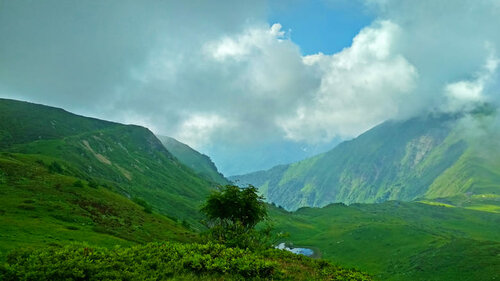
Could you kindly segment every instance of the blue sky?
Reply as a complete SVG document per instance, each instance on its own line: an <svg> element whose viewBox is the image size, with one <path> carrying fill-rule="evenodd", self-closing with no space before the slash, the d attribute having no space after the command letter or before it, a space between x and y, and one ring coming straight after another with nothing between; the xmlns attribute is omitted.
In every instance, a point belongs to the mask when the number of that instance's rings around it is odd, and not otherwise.
<svg viewBox="0 0 500 281"><path fill-rule="evenodd" d="M297 0L295 1L272 1L270 4L270 12L268 18L269 24L280 23L285 31L291 30L291 38L300 48L303 55L315 54L319 52L330 54L338 52L344 48L350 46L353 38L357 35L362 28L368 26L374 19L374 15L367 10L361 1L325 1L317 0L309 1Z"/></svg>

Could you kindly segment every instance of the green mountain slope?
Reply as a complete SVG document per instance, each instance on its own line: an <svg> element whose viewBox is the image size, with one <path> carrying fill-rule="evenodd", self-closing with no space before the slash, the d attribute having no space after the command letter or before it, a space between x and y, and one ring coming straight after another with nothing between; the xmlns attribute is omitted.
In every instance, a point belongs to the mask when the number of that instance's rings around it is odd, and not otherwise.
<svg viewBox="0 0 500 281"><path fill-rule="evenodd" d="M52 171L50 164L55 158L38 155L27 155L2 152L0 156L0 261L9 251L19 247L41 247L45 245L63 245L71 241L85 241L94 245L107 246L121 245L125 246L152 241L164 240L185 241L193 240L194 235L180 224L162 215L148 213L143 206L104 187L80 179L76 177Z"/></svg>
<svg viewBox="0 0 500 281"><path fill-rule="evenodd" d="M55 139L79 134L92 131L120 126L120 124L76 115L59 108L13 100L0 98L0 148L4 148L13 144L26 143L37 140Z"/></svg>
<svg viewBox="0 0 500 281"><path fill-rule="evenodd" d="M56 172L49 163L55 158L39 155L27 155L2 152L0 156L0 280L76 280L96 279L117 280L129 279L134 280L164 279L183 280L269 280L373 280L362 272L336 266L321 260L312 259L273 249L258 252L224 247L213 243L203 244L192 243L200 240L196 234L187 229L181 224L159 214L150 213L143 202L128 199L104 187Z"/></svg>
<svg viewBox="0 0 500 281"><path fill-rule="evenodd" d="M394 200L410 201L419 198L431 198L448 197L466 194L500 194L500 152L497 148L498 144L491 134L484 134L480 136L469 136L468 127L464 125L464 116L437 115L423 118L416 118L405 121L388 121L366 132L353 140L342 143L328 152L293 164L274 167L269 170L229 178L244 184L250 183L258 187L268 201L292 210L305 206L324 206L333 202L356 203L354 202L373 203ZM485 114L479 113L470 117L487 130L494 119L491 113Z"/></svg>
<svg viewBox="0 0 500 281"><path fill-rule="evenodd" d="M218 171L216 166L208 156L200 153L187 145L173 138L165 136L157 136L158 138L167 149L173 155L182 163L197 173L201 177L218 184L229 184L229 181Z"/></svg>
<svg viewBox="0 0 500 281"><path fill-rule="evenodd" d="M414 280L436 281L459 280L463 281L488 280L498 280L500 264L500 215L496 213L476 211L453 207L436 206L414 202L405 202L389 201L384 203L372 204L354 204L347 206L340 203L329 205L323 208L302 208L293 213L277 208L272 208L271 213L276 225L277 231L286 232L291 235L282 242L292 243L297 247L309 247L316 251L323 258L334 261L342 266L354 266L376 276L378 280Z"/></svg>
<svg viewBox="0 0 500 281"><path fill-rule="evenodd" d="M307 258L276 250L258 251L235 249L213 244L188 244L200 241L197 231L201 228L199 208L215 185L213 181L205 179L177 160L149 130L143 127L113 123L75 115L60 109L17 101L0 99L0 142L0 280L34 279L42 280L76 279L117 280L128 279L219 280L267 279L282 280L310 280L311 276L317 280L372 280L369 276L354 270L342 268L323 261Z"/></svg>
<svg viewBox="0 0 500 281"><path fill-rule="evenodd" d="M212 188L213 184L199 177L192 171L177 161L148 129L139 126L118 124L80 116L55 108L9 100L0 100L0 106L5 109L0 120L2 135L7 136L3 150L28 155L50 156L62 167L63 174L107 185L113 190L125 196L141 198L151 204L154 210L174 218L185 220L196 226L200 217L198 208Z"/></svg>

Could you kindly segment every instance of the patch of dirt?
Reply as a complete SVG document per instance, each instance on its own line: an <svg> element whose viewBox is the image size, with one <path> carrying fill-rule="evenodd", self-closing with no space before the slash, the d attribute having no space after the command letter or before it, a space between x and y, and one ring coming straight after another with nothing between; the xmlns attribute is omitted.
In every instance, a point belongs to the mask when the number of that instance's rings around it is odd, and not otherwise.
<svg viewBox="0 0 500 281"><path fill-rule="evenodd" d="M108 165L112 165L112 162L104 156L101 154L95 152L90 146L87 140L83 140L82 142L85 148L91 152L96 158L98 160L103 163Z"/></svg>

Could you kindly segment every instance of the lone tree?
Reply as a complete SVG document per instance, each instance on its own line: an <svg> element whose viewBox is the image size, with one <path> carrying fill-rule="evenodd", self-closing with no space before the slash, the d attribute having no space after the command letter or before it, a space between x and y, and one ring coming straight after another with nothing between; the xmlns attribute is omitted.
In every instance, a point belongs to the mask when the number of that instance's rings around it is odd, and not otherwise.
<svg viewBox="0 0 500 281"><path fill-rule="evenodd" d="M219 186L219 190L211 194L201 209L202 213L204 213L207 219L208 233L210 238L230 246L237 246L243 248L261 246L263 233L255 230L256 225L267 218L267 210L266 205L255 187L250 185L246 188L242 188L232 185Z"/></svg>

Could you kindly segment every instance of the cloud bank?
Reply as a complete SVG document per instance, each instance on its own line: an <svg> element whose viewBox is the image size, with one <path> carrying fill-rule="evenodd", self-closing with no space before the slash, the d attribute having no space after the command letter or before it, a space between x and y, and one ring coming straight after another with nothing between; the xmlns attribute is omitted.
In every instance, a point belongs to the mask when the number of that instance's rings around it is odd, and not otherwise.
<svg viewBox="0 0 500 281"><path fill-rule="evenodd" d="M376 15L374 22L361 30L348 46L339 53L302 56L300 48L293 40L293 31L283 29L280 23L268 23L266 17L269 6L266 1L219 1L215 4L208 1L54 1L0 1L0 95L63 107L80 113L123 122L145 125L158 133L172 136L208 153L214 145L233 147L232 151L282 142L315 145L356 136L373 126L388 119L406 118L429 111L454 111L466 109L478 102L498 103L500 85L498 72L500 41L500 6L496 0L419 1L371 0L362 1L363 8Z"/></svg>

